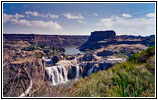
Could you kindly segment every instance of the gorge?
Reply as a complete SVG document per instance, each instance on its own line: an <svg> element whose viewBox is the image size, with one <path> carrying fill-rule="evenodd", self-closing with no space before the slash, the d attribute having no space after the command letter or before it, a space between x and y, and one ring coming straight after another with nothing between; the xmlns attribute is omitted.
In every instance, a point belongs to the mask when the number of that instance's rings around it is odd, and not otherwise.
<svg viewBox="0 0 158 100"><path fill-rule="evenodd" d="M101 70L106 70L114 65L114 64L119 63L126 61L126 58L121 58L113 56L112 55L121 51L113 51L109 49L110 50L104 50L103 52L99 52L90 54L80 54L81 53L77 52L73 54L74 58L69 60L65 59L60 60L60 61L53 66L46 67L47 77L48 80L51 81L52 85L57 85L62 83L66 83L69 80L75 80L79 78L79 77L83 77L82 78L90 76L92 73L96 73L100 71ZM128 39L119 40L119 37L117 37L115 32L111 30L107 31L96 31L91 33L91 35L85 43L79 47L79 49L84 51L86 50L90 50L102 48L104 46L105 48L110 45L129 44L141 44L141 40L142 42L144 38L142 37L132 37L136 39L131 39L131 41L128 37ZM77 55L78 53L79 53L79 55ZM90 56L90 61L89 59Z"/></svg>
<svg viewBox="0 0 158 100"><path fill-rule="evenodd" d="M91 36L50 36L28 35L4 35L3 45L4 51L4 57L3 59L5 72L7 72L3 74L7 77L4 78L4 86L8 87L7 86L12 83L14 84L17 83L15 89L19 90L19 94L10 94L13 96L20 96L23 92L21 91L29 89L30 91L37 88L39 83L42 87L42 85L48 83L54 88L61 84L69 84L69 81L73 81L77 82L81 78L85 79L91 76L91 74L96 73L107 70L116 64L121 63L127 61L128 57L135 53L145 50L148 46L154 45L155 36L142 37L140 36L116 36L116 33L111 30L109 31L96 31L91 33ZM74 51L72 48L68 53L64 52L62 47L67 48L71 48L78 46L77 50L78 49L83 52ZM12 88L6 88L4 92L5 96L11 96L7 94L9 94ZM15 82L11 80L7 80L12 78L9 77L13 77L13 79L20 80L21 83ZM23 90L18 88L18 85L24 88ZM21 96L28 96L32 92L28 92L28 94ZM47 41L50 39L52 41Z"/></svg>

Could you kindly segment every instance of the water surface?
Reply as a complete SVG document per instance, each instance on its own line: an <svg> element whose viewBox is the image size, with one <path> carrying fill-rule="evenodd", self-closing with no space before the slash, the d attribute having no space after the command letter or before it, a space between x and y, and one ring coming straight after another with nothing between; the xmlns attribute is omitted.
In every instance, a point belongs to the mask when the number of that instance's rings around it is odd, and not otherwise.
<svg viewBox="0 0 158 100"><path fill-rule="evenodd" d="M67 47L63 48L65 49L65 54L68 55L79 54L77 53L83 54L83 52L79 51L80 50L76 48L78 47Z"/></svg>

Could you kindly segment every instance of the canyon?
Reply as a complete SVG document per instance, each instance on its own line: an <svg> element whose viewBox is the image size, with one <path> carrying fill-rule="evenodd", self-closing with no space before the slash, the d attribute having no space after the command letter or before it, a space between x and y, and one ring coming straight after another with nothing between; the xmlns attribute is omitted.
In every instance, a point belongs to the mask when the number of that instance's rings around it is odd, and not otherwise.
<svg viewBox="0 0 158 100"><path fill-rule="evenodd" d="M128 57L135 53L141 52L146 49L150 46L155 45L155 36L153 35L144 37L140 36L117 36L113 29L108 31L96 31L92 32L90 36L70 36L50 35L18 34L3 34L3 61L4 81L3 79L4 85L4 93L3 91L4 96L30 96L34 93L31 92L39 88L39 83L42 87L43 84L50 84L53 88L57 86L62 85L69 83L69 81L73 81L77 82L81 78L86 78L90 76L94 73L98 73L98 72L107 70L116 64L121 63L127 61ZM83 54L79 53L68 55L64 54L64 50L57 47L70 47L73 46L77 46L79 50L84 52ZM13 94L13 88L19 92ZM12 84L16 85L14 88Z"/></svg>

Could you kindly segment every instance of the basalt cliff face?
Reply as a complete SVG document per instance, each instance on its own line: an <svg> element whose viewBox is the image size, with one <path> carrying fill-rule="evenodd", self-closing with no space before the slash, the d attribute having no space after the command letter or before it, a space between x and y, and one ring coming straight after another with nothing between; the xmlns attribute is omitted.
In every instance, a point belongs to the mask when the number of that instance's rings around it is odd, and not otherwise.
<svg viewBox="0 0 158 100"><path fill-rule="evenodd" d="M79 36L75 35L77 36L69 35L44 35L28 34L3 34L3 37L4 41L26 41L32 44L43 45L43 44L57 46L77 46L82 45L86 40L87 42L87 40L89 36L81 36L77 35Z"/></svg>
<svg viewBox="0 0 158 100"><path fill-rule="evenodd" d="M112 39L116 38L116 33L113 31L93 31L95 32L91 32L91 36L89 37L88 42L92 42L103 41L105 39Z"/></svg>
<svg viewBox="0 0 158 100"><path fill-rule="evenodd" d="M108 30L110 31L97 31L91 32L91 34L87 41L82 45L79 47L80 51L83 51L94 50L98 49L102 47L106 47L110 45L114 45L127 44L131 45L134 44L140 44L144 45L149 46L155 45L155 35L148 36L144 37L140 36L134 36L128 35L116 36L116 33L112 30Z"/></svg>
<svg viewBox="0 0 158 100"><path fill-rule="evenodd" d="M86 42L78 48L82 51L92 50L101 48L101 46L106 46L110 44L115 44L116 42L116 33L114 31L110 30L111 31L97 31L91 32L91 34L87 42Z"/></svg>

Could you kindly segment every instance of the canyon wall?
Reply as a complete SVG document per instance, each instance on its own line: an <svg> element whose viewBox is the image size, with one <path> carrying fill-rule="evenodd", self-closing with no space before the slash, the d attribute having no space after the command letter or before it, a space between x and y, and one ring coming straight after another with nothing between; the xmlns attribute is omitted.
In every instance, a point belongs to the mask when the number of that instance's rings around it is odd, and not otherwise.
<svg viewBox="0 0 158 100"><path fill-rule="evenodd" d="M52 47L52 45L55 46L78 46L82 45L86 40L87 42L87 40L89 36L71 35L44 35L28 34L3 34L3 40L6 41L26 41L32 44L42 45L43 44L51 45Z"/></svg>

